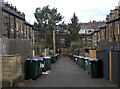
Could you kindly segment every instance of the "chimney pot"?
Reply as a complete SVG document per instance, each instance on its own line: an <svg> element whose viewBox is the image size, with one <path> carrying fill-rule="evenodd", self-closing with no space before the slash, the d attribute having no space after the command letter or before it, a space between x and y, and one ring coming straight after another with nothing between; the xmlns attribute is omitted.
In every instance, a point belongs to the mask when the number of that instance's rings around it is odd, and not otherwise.
<svg viewBox="0 0 120 89"><path fill-rule="evenodd" d="M119 6L115 6L115 9L119 9Z"/></svg>

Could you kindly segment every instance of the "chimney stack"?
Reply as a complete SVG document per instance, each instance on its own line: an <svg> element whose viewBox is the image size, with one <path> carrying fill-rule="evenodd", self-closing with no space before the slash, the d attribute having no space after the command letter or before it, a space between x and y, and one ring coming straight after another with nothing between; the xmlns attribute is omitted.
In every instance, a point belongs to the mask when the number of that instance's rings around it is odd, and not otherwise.
<svg viewBox="0 0 120 89"><path fill-rule="evenodd" d="M115 6L115 9L119 9L119 6Z"/></svg>
<svg viewBox="0 0 120 89"><path fill-rule="evenodd" d="M120 6L120 0L118 3L118 6Z"/></svg>

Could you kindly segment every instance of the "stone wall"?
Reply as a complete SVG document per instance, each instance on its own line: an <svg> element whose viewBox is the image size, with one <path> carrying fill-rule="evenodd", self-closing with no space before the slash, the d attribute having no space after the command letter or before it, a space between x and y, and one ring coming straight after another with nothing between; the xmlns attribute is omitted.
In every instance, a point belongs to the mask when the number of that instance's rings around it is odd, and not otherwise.
<svg viewBox="0 0 120 89"><path fill-rule="evenodd" d="M2 82L3 80L2 84L3 82L3 87L9 87L13 86L13 84L17 83L21 78L22 75L21 70L21 56L19 55L2 55Z"/></svg>

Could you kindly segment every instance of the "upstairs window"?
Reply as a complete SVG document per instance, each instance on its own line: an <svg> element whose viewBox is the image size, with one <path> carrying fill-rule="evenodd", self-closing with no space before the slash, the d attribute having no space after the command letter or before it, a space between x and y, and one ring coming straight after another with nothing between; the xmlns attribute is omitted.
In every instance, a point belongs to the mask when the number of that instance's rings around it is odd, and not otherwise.
<svg viewBox="0 0 120 89"><path fill-rule="evenodd" d="M8 28L8 18L7 15L4 19L4 27L6 31Z"/></svg>
<svg viewBox="0 0 120 89"><path fill-rule="evenodd" d="M21 20L21 33L23 33L23 24Z"/></svg>
<svg viewBox="0 0 120 89"><path fill-rule="evenodd" d="M16 26L16 30L18 33L18 22L17 20Z"/></svg>
<svg viewBox="0 0 120 89"><path fill-rule="evenodd" d="M14 29L13 31L13 26L14 22L12 17L11 22L11 30L13 33Z"/></svg>
<svg viewBox="0 0 120 89"><path fill-rule="evenodd" d="M117 27L118 27L118 34L119 36L119 31L120 33L119 28L119 23Z"/></svg>

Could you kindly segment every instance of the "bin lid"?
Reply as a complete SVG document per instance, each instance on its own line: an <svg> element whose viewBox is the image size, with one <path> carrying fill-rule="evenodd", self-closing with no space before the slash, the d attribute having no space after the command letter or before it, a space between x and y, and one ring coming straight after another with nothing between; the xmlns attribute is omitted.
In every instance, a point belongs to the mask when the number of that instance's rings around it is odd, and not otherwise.
<svg viewBox="0 0 120 89"><path fill-rule="evenodd" d="M75 57L77 57L77 55L72 55Z"/></svg>
<svg viewBox="0 0 120 89"><path fill-rule="evenodd" d="M79 58L85 58L83 56L79 56Z"/></svg>
<svg viewBox="0 0 120 89"><path fill-rule="evenodd" d="M29 59L31 58L27 59L27 61L38 61L38 59L34 58Z"/></svg>
<svg viewBox="0 0 120 89"><path fill-rule="evenodd" d="M43 61L44 57L39 57L36 59Z"/></svg>
<svg viewBox="0 0 120 89"><path fill-rule="evenodd" d="M54 55L56 56L60 55L58 54Z"/></svg>
<svg viewBox="0 0 120 89"><path fill-rule="evenodd" d="M47 59L51 59L51 57L50 56L46 56L43 58Z"/></svg>
<svg viewBox="0 0 120 89"><path fill-rule="evenodd" d="M84 57L84 59L89 60L91 58L87 57Z"/></svg>
<svg viewBox="0 0 120 89"><path fill-rule="evenodd" d="M89 59L89 61L98 61L98 59Z"/></svg>

